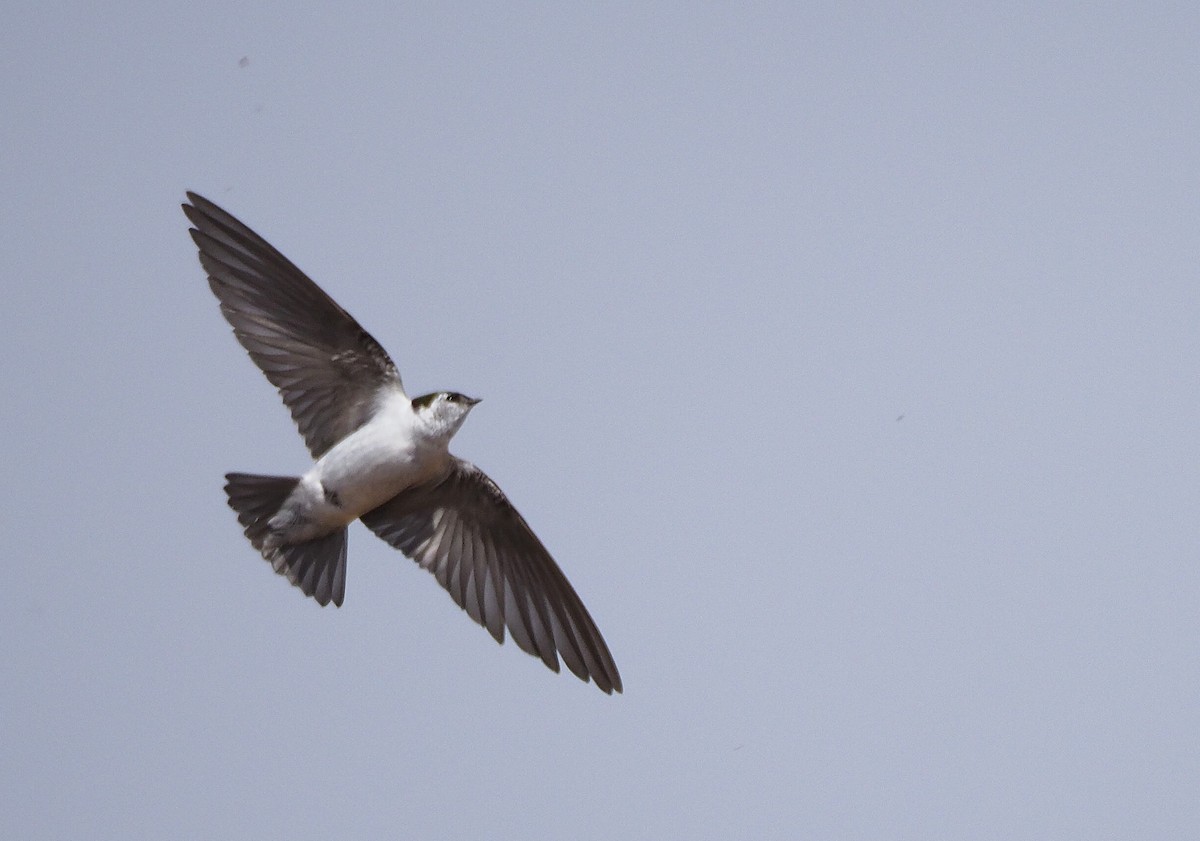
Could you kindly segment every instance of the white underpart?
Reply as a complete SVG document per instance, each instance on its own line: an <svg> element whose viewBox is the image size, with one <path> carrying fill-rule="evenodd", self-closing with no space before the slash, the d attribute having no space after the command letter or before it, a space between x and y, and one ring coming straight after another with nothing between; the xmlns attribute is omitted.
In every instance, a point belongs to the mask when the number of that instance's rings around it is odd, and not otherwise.
<svg viewBox="0 0 1200 841"><path fill-rule="evenodd" d="M448 443L457 427L447 435L431 428L427 420L414 413L411 402L402 392L389 390L380 395L378 408L369 421L325 453L302 478L296 489L272 519L272 525L283 542L297 542L321 536L344 526L408 488L440 476L449 468ZM328 494L336 494L336 503L329 498Z"/></svg>

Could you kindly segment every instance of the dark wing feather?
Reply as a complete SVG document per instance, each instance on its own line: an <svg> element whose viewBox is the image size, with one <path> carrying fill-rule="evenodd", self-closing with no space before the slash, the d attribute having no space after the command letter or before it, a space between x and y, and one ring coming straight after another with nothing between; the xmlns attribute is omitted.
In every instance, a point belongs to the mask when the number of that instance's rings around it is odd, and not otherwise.
<svg viewBox="0 0 1200 841"><path fill-rule="evenodd" d="M232 215L191 191L183 210L194 226L190 231L213 291L239 342L279 391L315 459L368 420L380 390L389 386L403 392L400 376L384 349L339 305L284 256Z"/></svg>
<svg viewBox="0 0 1200 841"><path fill-rule="evenodd" d="M455 457L450 473L443 480L406 491L360 518L374 533L430 571L461 607L502 643L505 626L520 649L540 658L551 670L559 671L558 655L572 672L585 681L590 678L606 693L623 691L620 676L607 645L577 594L541 542L494 482L475 466Z"/></svg>

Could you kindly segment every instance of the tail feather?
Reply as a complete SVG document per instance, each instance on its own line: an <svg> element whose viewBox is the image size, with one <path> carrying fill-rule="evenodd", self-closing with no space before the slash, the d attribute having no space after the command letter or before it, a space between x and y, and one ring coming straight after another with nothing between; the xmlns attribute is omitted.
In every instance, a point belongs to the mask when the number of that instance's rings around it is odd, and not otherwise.
<svg viewBox="0 0 1200 841"><path fill-rule="evenodd" d="M278 547L274 551L276 556L283 556L284 573L292 583L323 606L327 605L331 600L340 607L344 598L347 549L347 528L342 528L328 535L302 543Z"/></svg>
<svg viewBox="0 0 1200 841"><path fill-rule="evenodd" d="M228 497L228 503L237 513L239 522L243 525L246 536L255 548L261 551L271 531L269 520L280 508L299 482L298 477L284 477L231 473L226 475L227 483L224 488Z"/></svg>
<svg viewBox="0 0 1200 841"><path fill-rule="evenodd" d="M340 607L344 599L347 549L347 530L343 528L324 536L300 543L280 544L269 539L273 532L270 521L290 495L300 480L295 477L263 476L230 472L225 489L230 507L234 509L246 536L277 573L285 576L296 586L323 606L331 602Z"/></svg>

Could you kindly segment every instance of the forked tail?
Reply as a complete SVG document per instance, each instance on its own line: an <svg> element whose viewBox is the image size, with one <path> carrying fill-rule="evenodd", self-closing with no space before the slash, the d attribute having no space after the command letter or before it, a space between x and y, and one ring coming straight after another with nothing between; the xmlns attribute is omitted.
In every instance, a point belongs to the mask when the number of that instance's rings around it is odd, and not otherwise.
<svg viewBox="0 0 1200 841"><path fill-rule="evenodd" d="M296 586L323 606L331 602L340 607L344 599L347 545L347 531L344 527L324 536L300 543L284 544L271 539L274 533L270 522L298 484L300 478L231 473L226 475L225 489L230 507L235 511L248 539L277 572L285 576Z"/></svg>

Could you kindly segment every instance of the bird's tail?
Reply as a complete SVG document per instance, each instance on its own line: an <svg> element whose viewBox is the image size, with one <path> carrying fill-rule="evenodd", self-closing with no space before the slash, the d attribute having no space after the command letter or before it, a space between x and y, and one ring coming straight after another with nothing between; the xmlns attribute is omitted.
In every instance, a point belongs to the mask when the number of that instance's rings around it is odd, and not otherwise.
<svg viewBox="0 0 1200 841"><path fill-rule="evenodd" d="M305 542L284 544L272 539L274 532L270 522L300 481L297 477L282 477L232 473L226 475L225 489L230 507L234 509L248 539L277 572L285 576L296 586L323 606L331 601L340 607L344 598L347 548L347 530L342 528L330 534Z"/></svg>

